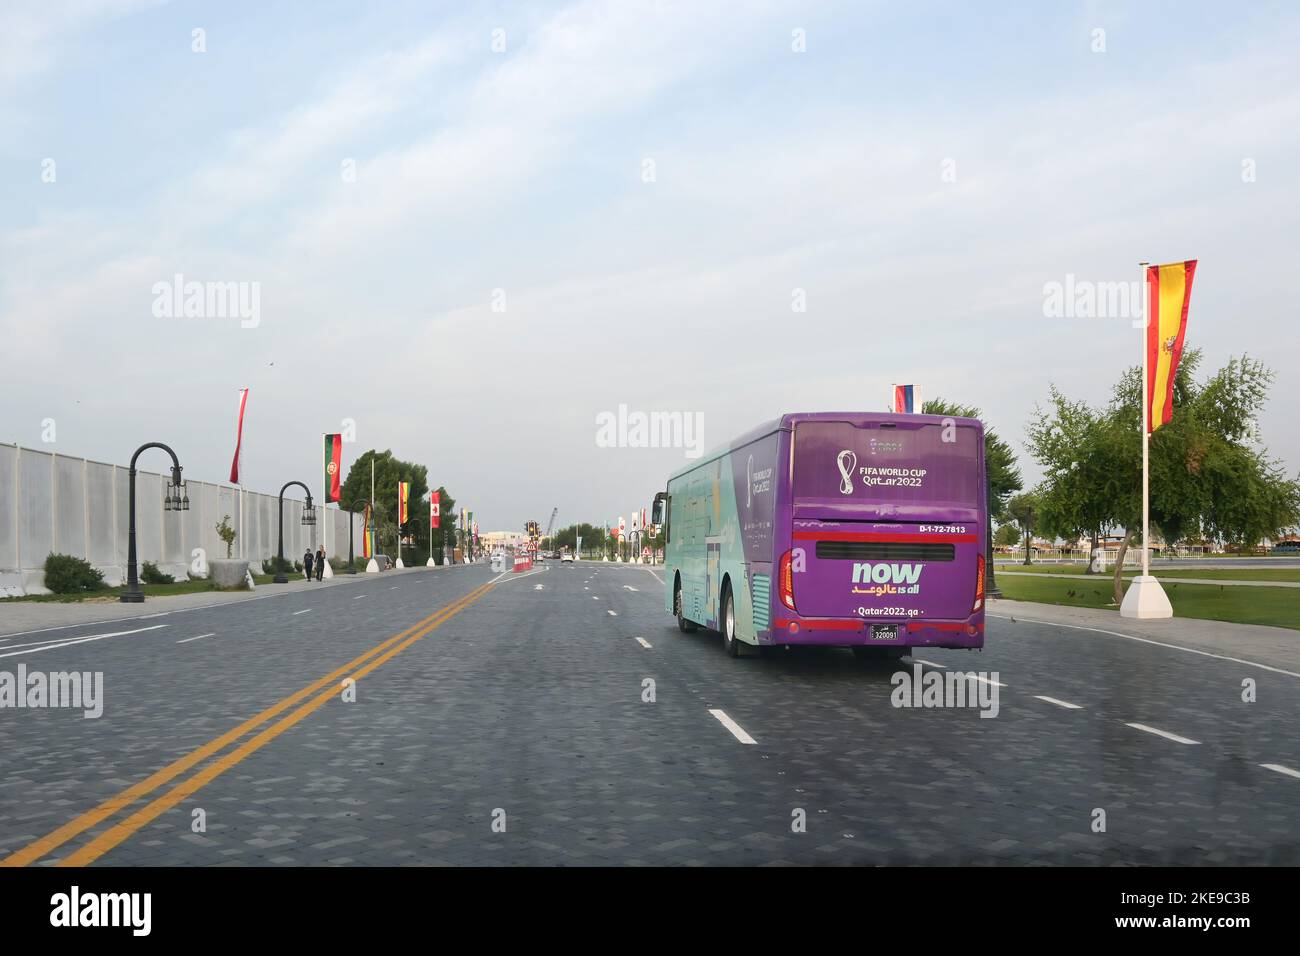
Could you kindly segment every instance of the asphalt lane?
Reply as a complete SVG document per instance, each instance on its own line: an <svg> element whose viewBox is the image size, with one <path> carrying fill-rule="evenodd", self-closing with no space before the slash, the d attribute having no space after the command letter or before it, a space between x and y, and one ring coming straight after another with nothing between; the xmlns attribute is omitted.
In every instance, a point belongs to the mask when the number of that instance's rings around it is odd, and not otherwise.
<svg viewBox="0 0 1300 956"><path fill-rule="evenodd" d="M140 619L5 638L0 647L0 671L97 672L103 673L103 716L87 720L80 709L0 709L0 857L192 751L490 578L482 565L378 576L352 584L155 617L147 613Z"/></svg>
<svg viewBox="0 0 1300 956"><path fill-rule="evenodd" d="M603 563L551 564L536 574L507 576L470 605L360 679L352 702L335 693L318 709L237 760L94 859L106 865L603 864L1299 862L1300 781L1260 763L1299 769L1296 677L1132 641L992 618L985 652L922 651L923 669L998 672L999 716L983 719L975 709L893 707L891 675L913 665L862 665L846 652L819 648L732 661L711 633L681 634L664 610L662 584L648 568ZM98 721L65 711L0 712L0 852L13 851L431 613L464 597L492 577L479 566L417 573L183 615L184 626L79 644L0 664L105 670L107 707ZM100 826L40 858L47 863L84 849ZM1241 680L1257 681L1257 703L1241 702ZM1105 811L1106 832L1094 832L1098 810ZM193 832L198 810L207 829Z"/></svg>

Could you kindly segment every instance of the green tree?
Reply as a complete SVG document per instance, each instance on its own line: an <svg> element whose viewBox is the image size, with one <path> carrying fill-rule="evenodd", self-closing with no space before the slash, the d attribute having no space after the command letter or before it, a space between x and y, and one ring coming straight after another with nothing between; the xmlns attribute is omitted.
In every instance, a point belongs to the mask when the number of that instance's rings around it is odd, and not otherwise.
<svg viewBox="0 0 1300 956"><path fill-rule="evenodd" d="M1300 516L1300 481L1285 474L1281 464L1250 444L1255 424L1274 374L1261 363L1247 357L1233 358L1217 373L1200 383L1195 378L1203 357L1199 349L1186 350L1175 379L1173 419L1153 433L1150 440L1150 521L1168 543L1191 535L1220 538L1246 548L1295 524ZM1047 516L1055 527L1087 527L1101 523L1125 528L1114 571L1115 603L1123 602L1123 558L1141 527L1142 473L1142 368L1132 367L1123 372L1105 409L1095 409L1066 400L1053 389L1052 407L1030 423L1028 445L1045 472L1042 489Z"/></svg>
<svg viewBox="0 0 1300 956"><path fill-rule="evenodd" d="M984 423L985 463L988 488L988 515L986 531L986 557L987 591L995 596L997 592L993 556L992 522L1005 522L1008 518L1007 503L1011 495L1023 489L1023 480L1010 445L997 434L985 421L981 408L950 402L941 397L923 403L922 411L927 414L975 419Z"/></svg>
<svg viewBox="0 0 1300 956"><path fill-rule="evenodd" d="M1053 385L1048 411L1037 407L1027 429L1026 446L1045 471L1037 490L1040 503L1039 528L1045 534L1070 540L1087 535L1095 549L1100 536L1115 524L1116 477L1116 455L1125 454L1123 437L1114 431L1114 423L1106 421L1103 413L1094 410L1085 403L1071 401Z"/></svg>
<svg viewBox="0 0 1300 956"><path fill-rule="evenodd" d="M998 527L994 537L994 544L1000 547L1013 547L1020 542L1022 535L1020 531L1013 522L1008 521Z"/></svg>
<svg viewBox="0 0 1300 956"><path fill-rule="evenodd" d="M1025 565L1031 564L1032 533L1037 525L1040 506L1037 495L1031 492L1015 496L1007 503L1007 511L1011 518L1019 527L1023 535L1025 544Z"/></svg>
<svg viewBox="0 0 1300 956"><path fill-rule="evenodd" d="M395 559L397 555L397 539L399 532L412 538L408 553L416 555L428 552L429 540L427 495L429 491L426 466L398 459L389 449L382 452L371 449L359 456L353 463L341 488L342 503L348 505L370 499L371 490L371 463L374 462L374 514L377 532L377 549ZM409 481L408 522L402 529L398 528L398 481ZM443 526L447 525L450 506L445 495L442 502Z"/></svg>

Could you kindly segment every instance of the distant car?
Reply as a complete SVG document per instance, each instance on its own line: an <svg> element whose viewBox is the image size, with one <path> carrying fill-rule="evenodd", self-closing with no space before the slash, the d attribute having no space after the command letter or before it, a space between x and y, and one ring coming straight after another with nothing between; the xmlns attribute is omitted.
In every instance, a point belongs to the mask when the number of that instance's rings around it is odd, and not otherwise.
<svg viewBox="0 0 1300 956"><path fill-rule="evenodd" d="M574 560L574 555L569 552L565 552L561 554L560 559L561 563L572 563Z"/></svg>

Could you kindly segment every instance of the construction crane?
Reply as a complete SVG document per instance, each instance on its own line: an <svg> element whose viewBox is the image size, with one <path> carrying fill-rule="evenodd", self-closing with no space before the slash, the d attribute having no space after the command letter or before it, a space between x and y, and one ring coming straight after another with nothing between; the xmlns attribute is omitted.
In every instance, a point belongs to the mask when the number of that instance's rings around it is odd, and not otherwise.
<svg viewBox="0 0 1300 956"><path fill-rule="evenodd" d="M558 507L554 507L552 512L544 538L545 537L549 542L551 537L552 532L556 517L558 513Z"/></svg>

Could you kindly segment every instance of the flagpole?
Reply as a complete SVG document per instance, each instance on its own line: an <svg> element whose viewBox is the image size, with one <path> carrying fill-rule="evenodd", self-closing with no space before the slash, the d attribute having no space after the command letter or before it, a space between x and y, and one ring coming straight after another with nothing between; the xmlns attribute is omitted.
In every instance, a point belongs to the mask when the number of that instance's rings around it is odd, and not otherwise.
<svg viewBox="0 0 1300 956"><path fill-rule="evenodd" d="M1131 579L1120 606L1120 615L1125 618L1148 619L1172 617L1172 606L1159 581L1150 574L1149 466L1150 416L1151 412L1149 394L1150 379L1148 338L1150 331L1151 314L1148 263L1140 262L1141 278L1139 285L1142 302L1141 342L1142 392L1140 398L1142 405L1142 573Z"/></svg>
<svg viewBox="0 0 1300 956"><path fill-rule="evenodd" d="M1140 285L1143 315L1141 346L1142 387L1141 400L1143 412L1142 419L1142 464L1143 468L1142 491L1142 576L1149 577L1149 445L1150 430L1149 423L1148 379L1149 375L1147 342L1149 334L1150 311L1148 307L1149 295L1147 272L1148 263L1140 262L1141 281Z"/></svg>
<svg viewBox="0 0 1300 956"><path fill-rule="evenodd" d="M377 552L377 535L375 530L376 514L374 505L375 491L375 460L372 454L372 470L371 493L369 508L369 517L365 534L369 549L369 557L366 568L367 573L380 571L375 556Z"/></svg>

